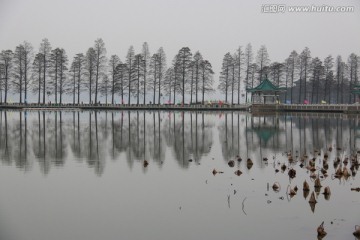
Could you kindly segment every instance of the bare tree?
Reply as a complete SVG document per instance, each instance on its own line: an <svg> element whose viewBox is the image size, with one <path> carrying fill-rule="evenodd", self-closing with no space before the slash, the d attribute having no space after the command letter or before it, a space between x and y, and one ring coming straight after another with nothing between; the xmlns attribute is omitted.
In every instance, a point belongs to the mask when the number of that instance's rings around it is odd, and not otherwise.
<svg viewBox="0 0 360 240"><path fill-rule="evenodd" d="M175 74L174 67L171 67L166 70L164 81L164 87L163 89L165 94L169 97L168 102L171 103L172 95L173 91L175 94L174 88L175 90ZM174 104L175 102L175 96L173 96L174 98Z"/></svg>
<svg viewBox="0 0 360 240"><path fill-rule="evenodd" d="M332 102L331 101L331 86L333 75L332 71L333 65L333 58L330 54L329 56L325 58L324 63L325 85L324 89L325 93L324 95L325 99L328 99L328 103ZM331 71L331 75L330 73Z"/></svg>
<svg viewBox="0 0 360 240"><path fill-rule="evenodd" d="M251 69L251 65L253 60L253 56L252 47L250 43L248 43L246 47L244 55L245 61L246 72L245 79L245 83L246 87L244 88L248 88L249 84L249 77ZM247 100L247 90L246 92L246 102Z"/></svg>
<svg viewBox="0 0 360 240"><path fill-rule="evenodd" d="M189 48L188 47L185 47L181 48L176 56L176 58L175 65L181 81L180 89L182 94L182 104L186 103L185 102L185 93L188 83L187 85L190 70L190 66L192 59L192 54Z"/></svg>
<svg viewBox="0 0 360 240"><path fill-rule="evenodd" d="M220 81L218 88L220 91L221 92L225 94L225 102L229 101L228 100L228 94L229 88L231 85L231 77L232 73L231 72L233 64L233 58L229 52L227 53L226 53L223 59L222 66L222 71L220 72L220 76L219 83Z"/></svg>
<svg viewBox="0 0 360 240"><path fill-rule="evenodd" d="M278 87L282 85L283 70L284 66L283 64L278 62L274 62L269 66L270 74L271 78L270 78L274 85L278 86Z"/></svg>
<svg viewBox="0 0 360 240"><path fill-rule="evenodd" d="M349 71L348 73L349 77L349 87L350 91L352 90L353 86L357 84L358 80L358 69L359 71L358 62L359 58L356 54L352 53L351 53L348 59L348 63ZM355 101L355 95L353 94L349 94L348 104L349 103L350 105L350 103Z"/></svg>
<svg viewBox="0 0 360 240"><path fill-rule="evenodd" d="M240 95L241 85L241 73L243 69L244 59L244 53L242 50L241 46L240 45L236 51L234 60L235 62L235 68L237 83L237 90L238 102L236 103L240 104L240 100L241 94Z"/></svg>
<svg viewBox="0 0 360 240"><path fill-rule="evenodd" d="M198 50L194 55L194 61L193 59L194 64L194 68L195 82L195 100L197 104L198 102L198 94L200 87L199 88L200 82L200 75L201 77L200 68L200 64L202 63L203 59L203 58L200 52Z"/></svg>
<svg viewBox="0 0 360 240"><path fill-rule="evenodd" d="M66 73L68 69L68 59L66 53L64 49L60 49L59 60L58 67L59 65L59 88L60 100L60 104L62 104L62 100L63 94L67 92L68 90L68 85Z"/></svg>
<svg viewBox="0 0 360 240"><path fill-rule="evenodd" d="M257 64L256 63L252 63L250 66L249 77L249 79L251 83L251 88L254 88L255 80L256 73L258 72L258 68L259 68ZM251 97L251 101L252 103L253 96L252 94Z"/></svg>
<svg viewBox="0 0 360 240"><path fill-rule="evenodd" d="M144 70L143 72L144 63L144 59L142 54L136 54L134 58L133 67L133 80L132 80L136 85L136 89L134 89L133 93L137 100L137 105L139 105L140 101L140 96L142 93L142 87L146 87L142 85L144 84L143 83L144 77L143 79Z"/></svg>
<svg viewBox="0 0 360 240"><path fill-rule="evenodd" d="M269 62L270 62L269 57L266 46L264 45L262 45L258 51L257 56L257 62L259 67L258 72L259 70L259 77L258 79L260 83L263 79L264 75L264 67L268 66Z"/></svg>
<svg viewBox="0 0 360 240"><path fill-rule="evenodd" d="M302 83L303 81L304 87L304 97L303 99L307 100L308 98L307 84L308 78L309 66L311 62L311 53L308 47L305 47L305 48L301 53L299 57L299 67L301 70L299 75L300 77L300 90L299 94L302 95L302 88L301 90Z"/></svg>
<svg viewBox="0 0 360 240"><path fill-rule="evenodd" d="M159 70L158 71L158 83L159 81L158 90L158 103L160 106L160 99L162 94L161 91L163 84L164 77L166 70L166 56L164 51L162 47L160 47L157 53L157 59L158 63L157 65Z"/></svg>
<svg viewBox="0 0 360 240"><path fill-rule="evenodd" d="M336 103L339 104L340 96L341 91L340 90L342 85L341 84L342 82L343 70L344 72L343 65L344 67L341 56L337 56L336 63L336 70L337 88Z"/></svg>
<svg viewBox="0 0 360 240"><path fill-rule="evenodd" d="M105 96L105 102L107 105L108 101L108 97L109 95L112 91L112 84L110 78L105 74L101 74L102 80L99 86L100 86L99 89L102 96Z"/></svg>
<svg viewBox="0 0 360 240"><path fill-rule="evenodd" d="M31 44L25 41L23 44L23 53L24 71L24 99L26 104L28 100L28 87L30 83L30 79L29 75L31 75L31 65L33 57L33 48Z"/></svg>
<svg viewBox="0 0 360 240"><path fill-rule="evenodd" d="M145 106L146 102L146 92L148 84L147 80L148 72L148 67L150 60L150 54L148 44L149 43L145 42L143 44L142 50L143 62L143 83L143 103Z"/></svg>
<svg viewBox="0 0 360 240"><path fill-rule="evenodd" d="M77 72L76 61L72 60L74 61L71 64L70 70L69 70L71 75L72 81L72 85L71 92L73 96L73 105L75 105L76 101L76 78L77 80L76 76Z"/></svg>
<svg viewBox="0 0 360 240"><path fill-rule="evenodd" d="M126 94L126 89L129 83L128 78L128 73L129 71L127 67L127 64L121 63L119 63L116 67L116 79L118 79L118 87L117 85L118 90L120 93L121 100L121 104L124 104L124 97Z"/></svg>
<svg viewBox="0 0 360 240"><path fill-rule="evenodd" d="M46 76L48 72L48 70L50 66L50 59L49 61L51 51L51 47L50 43L47 38L43 38L42 43L41 42L39 52L42 53L43 61L43 77L42 81L43 87L42 86L43 94L43 102L41 103L45 104L45 96L47 88L46 83Z"/></svg>
<svg viewBox="0 0 360 240"><path fill-rule="evenodd" d="M80 104L80 92L82 91L83 77L84 73L84 69L85 59L83 54L81 53L77 53L79 54L76 54L71 65L71 71L73 75L73 91L72 89L73 97L73 104L75 104L76 100L75 100L77 96L77 104Z"/></svg>
<svg viewBox="0 0 360 240"><path fill-rule="evenodd" d="M89 48L86 54L85 61L85 74L87 77L87 82L85 85L89 92L89 104L93 103L92 102L92 95L93 91L92 87L93 87L95 71L96 65L95 66L96 53L94 49L93 48Z"/></svg>
<svg viewBox="0 0 360 240"><path fill-rule="evenodd" d="M201 83L200 89L202 93L202 104L204 104L204 98L205 94L210 92L213 91L213 77L214 71L213 73L212 67L209 61L207 60L202 60L200 64Z"/></svg>
<svg viewBox="0 0 360 240"><path fill-rule="evenodd" d="M131 102L131 94L133 91L133 66L135 58L135 55L133 46L130 46L130 47L127 54L126 61L128 73L128 81L127 85L128 89L128 104L132 103Z"/></svg>
<svg viewBox="0 0 360 240"><path fill-rule="evenodd" d="M13 91L18 94L19 94L19 102L21 105L22 101L22 95L24 84L24 65L23 56L24 48L21 44L16 47L13 57L13 77L12 81Z"/></svg>
<svg viewBox="0 0 360 240"><path fill-rule="evenodd" d="M152 82L152 84L149 84L149 89L153 90L153 104L155 104L156 94L157 85L160 84L157 82L158 78L158 54L156 53L154 54L153 54L150 60L150 71Z"/></svg>
<svg viewBox="0 0 360 240"><path fill-rule="evenodd" d="M96 105L98 102L97 99L98 101L97 95L98 97L98 91L99 79L100 75L104 73L105 69L106 59L106 51L105 44L101 38L100 38L95 41L94 49L95 51L95 101Z"/></svg>
<svg viewBox="0 0 360 240"><path fill-rule="evenodd" d="M114 96L117 90L118 80L119 80L117 77L116 67L121 63L120 59L117 55L113 55L110 57L109 64L109 69L111 77L110 83L111 89L110 94L111 92L111 104L114 104Z"/></svg>
<svg viewBox="0 0 360 240"><path fill-rule="evenodd" d="M193 102L193 98L195 87L194 89L195 80L194 82L195 75L194 77L195 71L195 65L194 61L191 61L189 67L189 76L190 80L189 83L190 87L189 85L190 100L190 104L194 103Z"/></svg>
<svg viewBox="0 0 360 240"><path fill-rule="evenodd" d="M2 103L2 98L3 86L3 82L5 74L5 70L4 65L3 63L0 63L0 103Z"/></svg>
<svg viewBox="0 0 360 240"><path fill-rule="evenodd" d="M50 59L50 64L49 71L51 76L52 74L53 79L51 82L53 86L51 87L52 91L55 95L55 102L57 105L58 101L58 96L57 98L58 90L58 80L60 67L59 66L59 59L61 54L61 50L58 48L51 50Z"/></svg>
<svg viewBox="0 0 360 240"><path fill-rule="evenodd" d="M236 64L235 62L236 54L233 54L232 56L231 73L231 82L230 80L231 84L230 83L231 87L231 103L233 106L234 102L234 92L236 88L237 80L236 82L236 77L237 75L235 71L236 71Z"/></svg>
<svg viewBox="0 0 360 240"><path fill-rule="evenodd" d="M311 69L312 73L311 80L311 84L312 88L311 93L311 103L319 103L319 90L321 86L320 85L323 79L324 73L324 68L319 58L316 57L312 60L311 65Z"/></svg>
<svg viewBox="0 0 360 240"><path fill-rule="evenodd" d="M33 83L32 87L32 91L38 93L38 104L42 103L41 102L41 96L43 76L42 72L44 68L43 65L43 55L42 53L38 53L35 57L33 63L32 68L33 66L32 77L33 81L31 82Z"/></svg>
<svg viewBox="0 0 360 240"><path fill-rule="evenodd" d="M3 78L4 94L4 103L7 103L7 96L9 91L10 79L13 64L12 63L13 55L14 55L12 51L10 50L3 50L0 54L0 61L3 66Z"/></svg>
<svg viewBox="0 0 360 240"><path fill-rule="evenodd" d="M162 96L161 90L164 86L164 77L166 69L166 56L164 51L162 47L156 52L158 53L153 54L153 55L150 60L150 71L152 82L148 85L149 89L153 90L153 102L155 105L156 101L156 91L158 91L158 104L160 104L161 94Z"/></svg>
<svg viewBox="0 0 360 240"><path fill-rule="evenodd" d="M290 76L291 83L290 84L290 95L291 103L295 102L294 101L293 89L294 87L294 81L296 77L297 72L296 71L298 59L298 55L296 51L295 50L291 52L290 56L286 59L286 63L288 67L288 71Z"/></svg>

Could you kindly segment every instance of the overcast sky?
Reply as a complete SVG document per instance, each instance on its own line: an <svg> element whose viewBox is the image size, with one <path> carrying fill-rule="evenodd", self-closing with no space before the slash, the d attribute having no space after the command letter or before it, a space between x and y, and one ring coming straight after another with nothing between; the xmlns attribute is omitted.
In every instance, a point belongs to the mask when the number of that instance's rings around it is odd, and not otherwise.
<svg viewBox="0 0 360 240"><path fill-rule="evenodd" d="M95 39L101 37L105 42L108 54L118 54L123 61L130 45L134 45L136 52L140 51L143 42L148 41L152 53L162 46L166 53L169 64L180 47L188 46L194 52L198 50L211 62L216 73L220 71L222 58L227 51L233 52L238 46L243 46L251 42L255 53L262 43L267 46L271 61L283 61L293 49L301 52L306 45L310 48L312 56L317 56L322 59L329 54L342 55L345 60L352 51L360 55L360 1L356 0L328 1L330 0L295 1L253 0L249 1L231 0L0 0L0 50L9 49L14 50L17 45L25 40L32 43L36 52L43 38L48 38L53 48L60 47L66 49L70 62L75 54L81 52L85 53L88 48L93 45ZM261 13L262 4L283 3L287 5L304 5L354 6L355 10L351 13Z"/></svg>

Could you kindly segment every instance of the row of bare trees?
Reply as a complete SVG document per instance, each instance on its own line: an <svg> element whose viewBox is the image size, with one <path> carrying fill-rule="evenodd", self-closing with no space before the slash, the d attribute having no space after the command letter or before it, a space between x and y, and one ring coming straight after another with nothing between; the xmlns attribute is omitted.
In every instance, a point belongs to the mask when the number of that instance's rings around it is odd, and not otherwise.
<svg viewBox="0 0 360 240"><path fill-rule="evenodd" d="M2 51L0 55L0 101L7 104L9 92L19 95L19 103L29 103L29 90L37 100L38 104L46 104L46 94L48 102L51 98L57 104L62 104L64 100L64 95L68 95L68 99L74 104L79 104L85 99L92 103L99 103L101 96L106 102L131 104L133 100L138 104L144 104L148 101L159 104L164 101L163 97L168 96L168 102L174 103L178 101L184 102L189 100L185 97L190 96L190 103L205 101L205 95L213 91L213 71L210 62L204 59L200 52L196 52L193 57L189 48L185 47L179 50L172 63L171 67L167 68L165 51L161 47L151 56L148 44L144 42L141 53L135 53L134 47L130 47L124 61L117 55L111 55L108 59L104 41L100 38L95 41L94 46L89 48L85 53L79 53L74 56L70 66L66 51L62 48L52 49L50 42L45 38L41 43L38 52L34 53L33 47L27 41L16 47L15 51L9 50Z"/></svg>
<svg viewBox="0 0 360 240"><path fill-rule="evenodd" d="M267 77L275 86L284 87L288 90L282 95L282 102L301 103L305 101L316 103L323 101L330 103L352 103L357 100L355 94L351 93L355 86L359 85L360 57L352 52L345 63L341 56L337 56L335 61L331 55L327 56L323 61L317 57L312 57L310 50L306 47L299 55L295 50L290 53L289 57L282 62L271 62L265 45L261 46L257 53L255 61L251 44L249 42L244 51L239 47L232 55L230 52L226 53L223 59L218 88L225 96L225 101L239 104L243 96L248 99L247 93L242 92L248 88L253 88Z"/></svg>
<svg viewBox="0 0 360 240"><path fill-rule="evenodd" d="M111 55L108 59L104 41L100 38L95 41L94 46L89 48L86 53L79 53L74 56L70 66L66 51L61 48L52 49L50 42L46 39L42 40L38 51L35 55L31 43L25 42L17 46L14 52L10 50L5 50L0 53L0 101L7 103L9 98L9 93L18 94L20 103L29 102L29 91L36 98L38 103L45 103L47 94L56 103L63 103L64 95L68 95L74 104L78 104L86 100L90 103L99 103L101 97L108 103L130 103L144 104L148 101L154 104L160 104L167 95L167 102L172 103L180 102L205 103L205 96L214 91L214 83L212 65L198 51L193 55L188 47L181 48L172 61L171 66L167 67L166 53L161 47L151 56L147 42L143 44L141 52L136 54L134 48L130 47L123 62L118 55ZM255 60L251 43L244 48L240 47L233 53L227 52L224 57L220 74L218 89L225 95L225 101L233 104L248 100L246 89L254 87L266 78L277 86L285 87L287 91L282 95L282 102L302 103L306 101L316 103L323 101L330 103L351 103L355 101L356 96L350 93L354 87L359 84L359 56L352 52L345 63L340 55L334 59L330 54L322 61L317 57L312 57L310 50L306 47L299 55L295 50L282 62L271 62L266 46L262 45L258 51Z"/></svg>

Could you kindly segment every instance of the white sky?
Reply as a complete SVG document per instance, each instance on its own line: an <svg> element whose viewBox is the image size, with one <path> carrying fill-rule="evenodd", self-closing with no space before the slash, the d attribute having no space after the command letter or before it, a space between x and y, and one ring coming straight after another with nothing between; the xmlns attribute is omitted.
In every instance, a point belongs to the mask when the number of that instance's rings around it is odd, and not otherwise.
<svg viewBox="0 0 360 240"><path fill-rule="evenodd" d="M309 47L313 56L317 56L322 59L329 54L342 55L345 60L352 51L360 55L360 1L356 0L331 1L319 0L278 1L268 0L253 0L249 1L231 0L0 0L0 50L13 49L25 40L32 43L37 52L41 41L44 37L48 38L53 48L62 47L67 51L70 63L75 53L84 52L93 45L96 38L103 38L108 52L107 56L117 53L123 61L130 45L134 46L136 51L140 52L143 41L148 41L152 53L162 46L166 53L169 65L174 56L181 47L188 46L194 54L197 49L211 62L216 73L220 71L222 59L225 53L229 51L233 52L238 46L245 46L248 42L252 43L254 52L263 44L267 46L271 61L282 61L295 49L300 53L305 46ZM261 6L268 3L282 3L289 5L306 5L355 6L355 11L351 13L261 13Z"/></svg>

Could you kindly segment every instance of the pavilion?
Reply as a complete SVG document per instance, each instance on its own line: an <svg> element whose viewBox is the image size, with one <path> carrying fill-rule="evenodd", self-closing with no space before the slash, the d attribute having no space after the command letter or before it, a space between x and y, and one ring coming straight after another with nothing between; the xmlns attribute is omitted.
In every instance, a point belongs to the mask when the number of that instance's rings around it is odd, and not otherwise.
<svg viewBox="0 0 360 240"><path fill-rule="evenodd" d="M360 84L354 86L352 92L351 90L352 95L353 93L354 95L359 97L360 95Z"/></svg>
<svg viewBox="0 0 360 240"><path fill-rule="evenodd" d="M246 91L250 93L251 93L251 103L256 104L274 104L279 103L279 93L287 90L283 87L277 87L266 78L257 86L253 88L247 88Z"/></svg>

